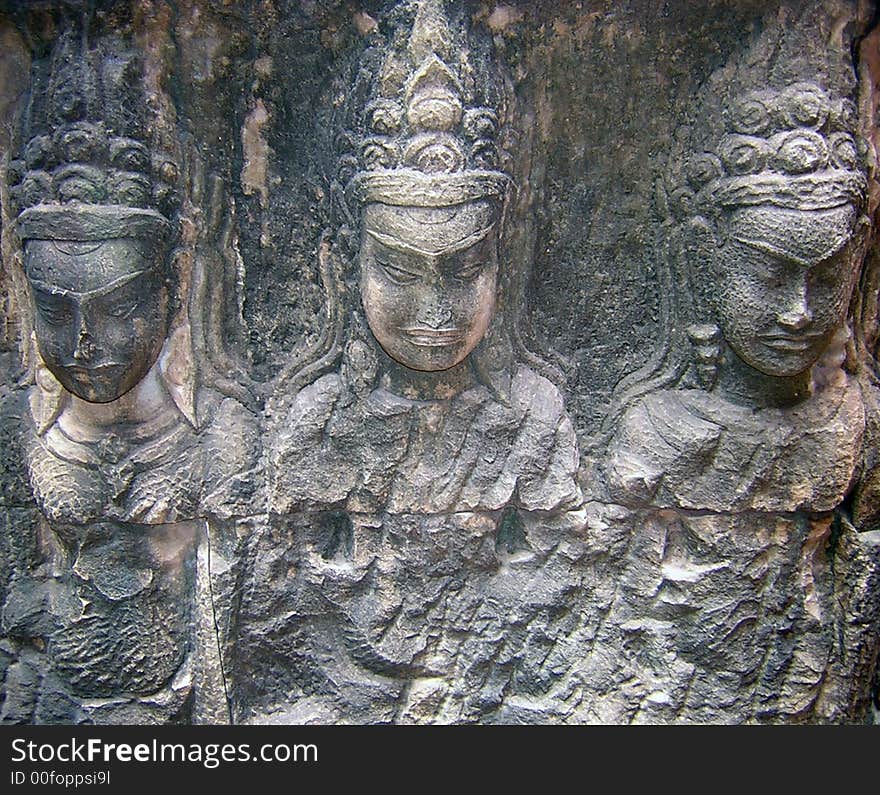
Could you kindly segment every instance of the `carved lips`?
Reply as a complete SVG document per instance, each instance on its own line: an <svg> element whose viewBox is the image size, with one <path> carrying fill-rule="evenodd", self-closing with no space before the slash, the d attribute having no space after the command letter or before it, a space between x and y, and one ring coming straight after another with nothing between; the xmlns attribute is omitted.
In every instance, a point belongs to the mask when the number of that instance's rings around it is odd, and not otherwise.
<svg viewBox="0 0 880 795"><path fill-rule="evenodd" d="M758 337L764 345L774 351L782 353L802 353L808 351L827 335L816 333L788 334L776 333L760 334Z"/></svg>
<svg viewBox="0 0 880 795"><path fill-rule="evenodd" d="M444 329L433 329L421 327L411 327L409 328L401 328L401 331L412 344L422 347L441 347L460 344L464 338L464 331L456 328Z"/></svg>
<svg viewBox="0 0 880 795"><path fill-rule="evenodd" d="M98 364L85 366L77 363L65 365L65 369L69 375L78 381L84 384L89 384L93 379L110 378L114 377L118 370L126 366L124 363L111 361Z"/></svg>

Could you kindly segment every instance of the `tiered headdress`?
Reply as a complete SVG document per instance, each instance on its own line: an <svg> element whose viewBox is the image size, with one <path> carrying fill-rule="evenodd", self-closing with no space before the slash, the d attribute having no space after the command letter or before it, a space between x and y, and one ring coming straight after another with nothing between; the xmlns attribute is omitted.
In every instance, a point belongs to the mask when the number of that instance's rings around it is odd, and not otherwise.
<svg viewBox="0 0 880 795"><path fill-rule="evenodd" d="M442 0L419 1L412 30L405 47L388 54L373 91L373 96L362 112L354 173L348 181L346 194L361 206L373 202L397 206L446 207L479 199L494 198L501 202L512 180L500 169L497 141L499 130L498 110L476 100L466 84L475 82L467 51L455 47Z"/></svg>
<svg viewBox="0 0 880 795"><path fill-rule="evenodd" d="M11 197L18 211L17 227L21 239L99 240L125 236L160 238L168 232L175 167L167 160L154 156L142 140L145 124L139 115L144 103L139 90L140 64L131 52L109 54L82 46L80 36L67 32L56 42L48 72L36 70L31 102L25 117L25 141L18 159L11 162L7 173Z"/></svg>
<svg viewBox="0 0 880 795"><path fill-rule="evenodd" d="M670 190L671 209L676 215L686 216L695 212L713 214L738 207L770 204L778 207L799 210L818 210L863 203L867 186L856 137L857 113L853 103L845 99L834 100L822 89L811 83L797 83L778 91L770 90L750 92L732 104L725 114L725 131L715 151L695 154L683 165L673 180L678 184Z"/></svg>

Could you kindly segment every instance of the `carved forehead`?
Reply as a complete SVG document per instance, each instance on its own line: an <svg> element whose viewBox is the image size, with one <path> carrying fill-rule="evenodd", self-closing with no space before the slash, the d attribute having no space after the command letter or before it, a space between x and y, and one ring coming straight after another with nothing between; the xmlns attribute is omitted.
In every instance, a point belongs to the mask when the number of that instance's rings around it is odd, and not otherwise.
<svg viewBox="0 0 880 795"><path fill-rule="evenodd" d="M744 208L737 211L730 217L729 230L732 238L761 250L780 256L808 267L828 259L842 249L852 236L859 213L852 205L846 204L834 208L819 210L787 209L769 205Z"/></svg>
<svg viewBox="0 0 880 795"><path fill-rule="evenodd" d="M385 244L430 255L454 252L468 248L486 237L496 227L499 211L495 204L487 199L445 207L403 207L375 203L367 205L364 210L363 221L365 234Z"/></svg>
<svg viewBox="0 0 880 795"><path fill-rule="evenodd" d="M28 278L46 285L77 292L88 292L102 288L127 275L155 269L162 259L152 242L141 239L129 238L117 238L112 240L95 241L28 240L25 244L25 270Z"/></svg>

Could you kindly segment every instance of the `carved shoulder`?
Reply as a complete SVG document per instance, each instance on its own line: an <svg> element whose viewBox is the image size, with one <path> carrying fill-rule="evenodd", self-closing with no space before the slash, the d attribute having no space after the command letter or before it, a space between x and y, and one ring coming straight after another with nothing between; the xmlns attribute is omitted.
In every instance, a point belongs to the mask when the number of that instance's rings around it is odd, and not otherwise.
<svg viewBox="0 0 880 795"><path fill-rule="evenodd" d="M626 505L721 511L757 510L761 511L830 510L842 500L854 475L863 422L862 399L852 383L825 388L794 408L756 410L733 404L719 396L696 390L658 392L643 399L626 413L610 446L605 472L612 498Z"/></svg>
<svg viewBox="0 0 880 795"><path fill-rule="evenodd" d="M284 415L270 418L265 442L266 478L268 486L270 509L277 512L286 513L306 503L317 501L333 501L346 494L350 486L348 478L339 478L346 482L335 485L327 473L347 471L333 447L325 445L327 429L337 405L346 393L344 381L337 373L324 375L298 392ZM330 489L333 493L325 493L324 489Z"/></svg>
<svg viewBox="0 0 880 795"><path fill-rule="evenodd" d="M526 366L521 366L516 370L511 386L511 398L521 418L520 432L515 449L518 454L519 477L518 482L518 496L521 507L527 510L540 510L545 511L575 508L582 503L582 495L576 479L579 460L577 440L571 420L566 411L562 395L555 385Z"/></svg>
<svg viewBox="0 0 880 795"><path fill-rule="evenodd" d="M681 480L683 476L702 474L711 464L714 452L723 431L722 425L697 413L682 398L682 393L673 391L659 391L646 396L630 408L623 416L610 446L604 473L611 498L625 505L636 506L657 504L664 501L662 484L665 479Z"/></svg>
<svg viewBox="0 0 880 795"><path fill-rule="evenodd" d="M265 512L264 498L260 424L258 417L232 397L222 397L216 407L201 439L202 456L205 462L205 476L201 508L203 514L225 518L258 514Z"/></svg>

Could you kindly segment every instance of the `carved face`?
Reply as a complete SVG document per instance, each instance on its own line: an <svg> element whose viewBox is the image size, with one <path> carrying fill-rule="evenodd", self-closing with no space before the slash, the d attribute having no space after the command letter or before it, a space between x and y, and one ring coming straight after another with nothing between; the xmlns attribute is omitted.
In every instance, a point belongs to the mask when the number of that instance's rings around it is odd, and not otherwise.
<svg viewBox="0 0 880 795"><path fill-rule="evenodd" d="M494 314L498 268L497 210L489 201L478 201L447 208L405 208L373 204L364 210L364 231L360 252L361 296L370 330L387 354L408 368L421 371L442 371L459 364L472 352L486 332Z"/></svg>
<svg viewBox="0 0 880 795"><path fill-rule="evenodd" d="M805 371L815 363L843 322L854 284L863 229L854 234L858 214L855 208L846 206L825 210L793 210L764 206L738 210L730 217L727 241L716 254L714 303L722 332L734 352L748 365L770 376L792 376Z"/></svg>
<svg viewBox="0 0 880 795"><path fill-rule="evenodd" d="M162 255L151 241L126 238L87 242L31 240L25 242L25 266L33 303L37 344L46 366L69 392L89 402L106 403L119 398L138 383L153 365L162 347L167 331L168 294L156 258Z"/></svg>

